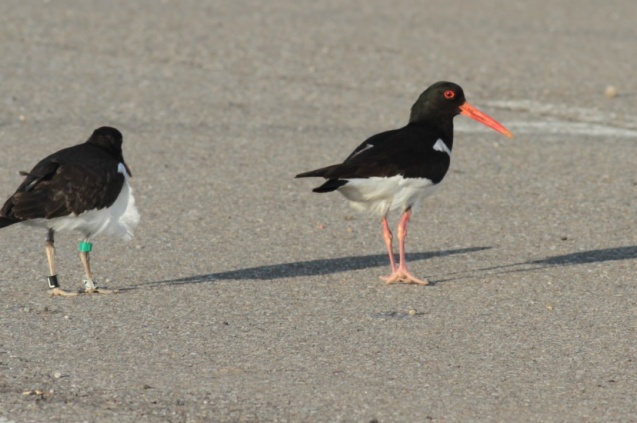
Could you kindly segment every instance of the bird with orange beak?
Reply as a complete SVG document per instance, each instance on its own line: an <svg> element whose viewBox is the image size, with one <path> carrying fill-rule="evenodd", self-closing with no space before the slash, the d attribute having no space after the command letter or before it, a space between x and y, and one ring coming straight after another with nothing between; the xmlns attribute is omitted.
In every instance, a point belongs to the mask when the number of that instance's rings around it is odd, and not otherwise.
<svg viewBox="0 0 637 423"><path fill-rule="evenodd" d="M407 226L414 206L421 200L433 193L448 171L453 147L453 118L459 114L467 116L508 137L514 136L505 127L467 102L463 90L459 85L449 82L437 82L426 89L412 106L410 119L406 126L374 135L357 147L342 163L299 174L296 178L311 177L321 177L328 180L312 191L319 193L338 191L348 199L355 208L370 211L380 216L383 229L383 236L389 256L392 271L390 275L381 277L387 284L398 283L410 283L426 285L428 280L415 277L407 268L405 256L405 239L407 235ZM386 218L390 210L399 210L402 214L397 232L399 244L399 261L397 266L394 256L392 244L393 236Z"/></svg>

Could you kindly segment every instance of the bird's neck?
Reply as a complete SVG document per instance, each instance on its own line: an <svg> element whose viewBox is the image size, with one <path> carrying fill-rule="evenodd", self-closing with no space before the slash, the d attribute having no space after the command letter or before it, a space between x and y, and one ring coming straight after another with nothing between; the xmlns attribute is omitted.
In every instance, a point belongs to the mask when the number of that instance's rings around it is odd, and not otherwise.
<svg viewBox="0 0 637 423"><path fill-rule="evenodd" d="M409 125L419 126L423 126L434 130L436 134L438 139L442 139L451 151L453 144L453 121L441 124L440 121L419 121L417 122L410 122Z"/></svg>
<svg viewBox="0 0 637 423"><path fill-rule="evenodd" d="M106 142L100 139L101 140L88 139L87 143L95 146L105 151L111 155L115 158L121 161L122 159L122 151L121 144L118 144L110 142Z"/></svg>

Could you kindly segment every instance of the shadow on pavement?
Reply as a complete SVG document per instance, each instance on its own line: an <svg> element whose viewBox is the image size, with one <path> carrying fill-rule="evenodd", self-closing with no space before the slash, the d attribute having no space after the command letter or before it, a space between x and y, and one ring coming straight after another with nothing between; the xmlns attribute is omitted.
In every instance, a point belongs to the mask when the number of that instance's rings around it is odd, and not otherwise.
<svg viewBox="0 0 637 423"><path fill-rule="evenodd" d="M511 264L478 269L468 274L461 276L438 280L432 284L440 283L473 277L478 277L477 272L486 272L493 275L500 274L513 273L540 270L551 267L576 265L614 261L637 259L637 246L628 246L624 247L619 247L585 251L554 256L543 259ZM489 271L497 271L492 273Z"/></svg>
<svg viewBox="0 0 637 423"><path fill-rule="evenodd" d="M622 247L593 250L550 257L540 260L531 261L524 264L535 264L547 266L568 265L592 263L633 259L637 258L637 246L629 246L627 247Z"/></svg>
<svg viewBox="0 0 637 423"><path fill-rule="evenodd" d="M268 280L292 277L297 277L323 275L374 267L389 266L389 261L386 254L379 254L375 255L359 256L303 261L261 266L224 272L192 276L188 277L138 284L127 289L135 289L143 286L174 285L202 283L218 280L242 280L246 279L257 280ZM492 247L474 247L433 252L407 253L407 261L414 261L459 254L465 254L489 249Z"/></svg>

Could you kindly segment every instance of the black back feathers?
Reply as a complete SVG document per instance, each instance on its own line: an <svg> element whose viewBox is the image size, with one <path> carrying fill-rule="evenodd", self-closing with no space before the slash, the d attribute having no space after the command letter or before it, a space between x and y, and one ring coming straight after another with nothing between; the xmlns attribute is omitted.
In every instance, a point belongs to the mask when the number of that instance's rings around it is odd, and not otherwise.
<svg viewBox="0 0 637 423"><path fill-rule="evenodd" d="M43 159L30 170L16 191L5 203L0 212L0 227L27 220L40 218L49 219L73 214L77 215L89 210L100 209L111 206L117 198L125 181L124 171L130 174L122 156L122 135L116 128L102 127L95 130L91 136L85 143L63 149ZM120 162L124 168L120 168Z"/></svg>

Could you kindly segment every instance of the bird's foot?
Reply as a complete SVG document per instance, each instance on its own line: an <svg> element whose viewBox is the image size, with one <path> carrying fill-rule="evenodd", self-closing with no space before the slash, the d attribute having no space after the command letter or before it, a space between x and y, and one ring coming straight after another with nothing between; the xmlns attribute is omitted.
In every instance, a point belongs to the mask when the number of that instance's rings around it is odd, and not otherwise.
<svg viewBox="0 0 637 423"><path fill-rule="evenodd" d="M425 279L420 279L416 277L412 274L405 268L400 267L391 273L393 274L387 276L381 276L380 279L384 280L386 284L401 283L410 284L427 285L429 282Z"/></svg>
<svg viewBox="0 0 637 423"><path fill-rule="evenodd" d="M84 288L84 293L89 294L115 294L120 292L117 289L113 290L98 287L93 281L93 280L88 279L90 280L84 280L85 290Z"/></svg>
<svg viewBox="0 0 637 423"><path fill-rule="evenodd" d="M64 290L58 287L54 287L49 289L49 295L54 296L71 297L78 296L80 292L74 291L70 291Z"/></svg>

